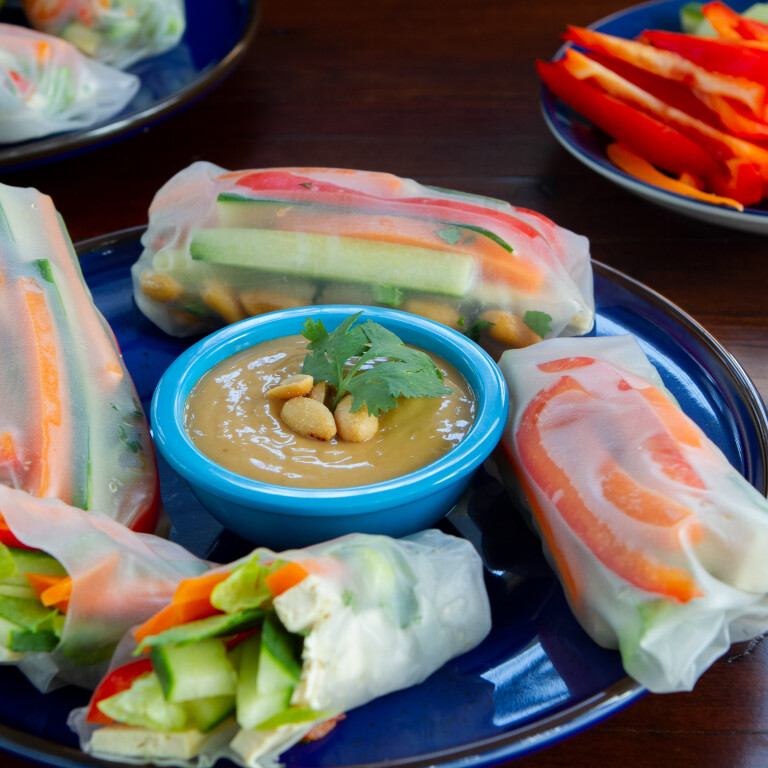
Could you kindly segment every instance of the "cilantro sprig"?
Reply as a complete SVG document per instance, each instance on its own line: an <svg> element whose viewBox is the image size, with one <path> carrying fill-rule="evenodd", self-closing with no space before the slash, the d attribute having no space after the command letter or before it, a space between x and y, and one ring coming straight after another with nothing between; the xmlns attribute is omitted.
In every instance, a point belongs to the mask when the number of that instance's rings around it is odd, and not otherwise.
<svg viewBox="0 0 768 768"><path fill-rule="evenodd" d="M328 333L320 320L306 319L301 335L310 341L302 369L303 373L333 385L337 393L331 406L332 412L346 393L353 396L351 411L356 411L365 405L370 415L376 416L396 406L398 397L415 398L433 398L449 394L453 391L443 384L443 374L425 352L405 346L398 336L374 321L356 324L362 314L360 312L345 319L332 333Z"/></svg>

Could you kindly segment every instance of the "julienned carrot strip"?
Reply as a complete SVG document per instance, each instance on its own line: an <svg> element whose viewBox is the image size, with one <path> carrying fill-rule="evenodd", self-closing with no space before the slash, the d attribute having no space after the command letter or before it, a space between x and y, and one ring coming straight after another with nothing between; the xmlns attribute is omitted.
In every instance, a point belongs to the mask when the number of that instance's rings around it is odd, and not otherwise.
<svg viewBox="0 0 768 768"><path fill-rule="evenodd" d="M586 505L566 472L551 458L542 441L542 429L546 427L549 406L558 399L565 398L573 405L594 398L573 378L565 374L552 386L536 395L523 413L515 438L521 463L532 480L549 499L572 531L604 566L628 582L648 592L664 595L682 602L687 602L702 594L692 574L683 569L666 565L639 550L634 549Z"/></svg>
<svg viewBox="0 0 768 768"><path fill-rule="evenodd" d="M59 252L52 256L56 266L55 277L64 280L71 305L87 309L78 313L78 338L82 346L88 349L88 356L92 365L100 367L101 381L116 386L124 377L123 367L113 345L114 337L111 330L101 322L98 314L86 308L91 302L91 298L80 272L78 261L68 252L68 238L51 238L52 242ZM39 206L39 214L43 220L41 225L51 232L57 232L61 230L62 225L53 206Z"/></svg>
<svg viewBox="0 0 768 768"><path fill-rule="evenodd" d="M274 598L301 582L308 575L308 571L300 564L296 562L289 561L284 565L267 575L264 579L265 584Z"/></svg>
<svg viewBox="0 0 768 768"><path fill-rule="evenodd" d="M33 278L18 278L23 297L31 332L31 371L40 408L39 422L40 426L39 443L33 451L33 466L30 475L35 479L24 489L36 496L68 499L71 486L70 453L71 415L62 402L63 381L63 365L58 355L55 325L47 304L44 292Z"/></svg>
<svg viewBox="0 0 768 768"><path fill-rule="evenodd" d="M136 642L140 644L145 638L158 634L172 627L182 624L222 613L222 612L212 606L208 597L180 602L173 602L151 617L142 624L134 629L132 633Z"/></svg>
<svg viewBox="0 0 768 768"><path fill-rule="evenodd" d="M231 573L224 571L222 572L210 572L197 577L185 579L180 582L174 594L172 602L176 603L180 603L204 599L210 599L211 593L216 585L228 578Z"/></svg>
<svg viewBox="0 0 768 768"><path fill-rule="evenodd" d="M65 614L68 610L72 587L72 582L69 576L26 573L24 575L43 606L55 608Z"/></svg>
<svg viewBox="0 0 768 768"><path fill-rule="evenodd" d="M54 605L70 600L72 593L72 579L68 576L60 578L58 582L50 586L40 595L40 599L44 606L49 606Z"/></svg>
<svg viewBox="0 0 768 768"><path fill-rule="evenodd" d="M730 207L740 211L744 211L744 206L736 200L701 191L697 187L689 185L682 181L670 177L659 171L649 162L629 149L617 143L607 145L606 153L613 164L618 168L634 178L668 191L708 203Z"/></svg>
<svg viewBox="0 0 768 768"><path fill-rule="evenodd" d="M228 571L221 572L210 572L197 577L182 580L177 587L173 597L171 603L148 619L141 625L132 631L137 644L147 637L157 634L176 625L222 613L211 605L210 598L213 589L230 575Z"/></svg>
<svg viewBox="0 0 768 768"><path fill-rule="evenodd" d="M67 576L59 575L31 573L25 573L24 575L37 598L40 599L44 592L51 587L68 578Z"/></svg>

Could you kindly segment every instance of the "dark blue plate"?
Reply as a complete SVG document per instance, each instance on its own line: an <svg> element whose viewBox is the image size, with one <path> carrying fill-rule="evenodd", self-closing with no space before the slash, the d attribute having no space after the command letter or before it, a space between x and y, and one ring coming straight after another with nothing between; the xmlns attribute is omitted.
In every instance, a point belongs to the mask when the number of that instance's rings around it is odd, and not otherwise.
<svg viewBox="0 0 768 768"><path fill-rule="evenodd" d="M740 230L761 234L768 234L768 205L762 201L758 206L747 208L742 212L693 199L664 190L634 178L616 168L609 160L605 151L608 138L591 123L555 97L546 87L542 86L542 109L545 121L555 137L567 151L588 167L613 182L649 201L690 217ZM591 29L624 38L633 39L646 29L659 29L680 31L679 10L689 0L664 0L634 6L589 25ZM728 5L739 12L754 4L751 0L729 0ZM553 58L560 58L562 48Z"/></svg>
<svg viewBox="0 0 768 768"><path fill-rule="evenodd" d="M126 70L140 77L141 87L131 102L119 113L108 120L83 129L10 145L0 144L0 170L43 162L92 148L102 143L122 138L186 106L209 90L229 73L242 56L255 34L258 16L259 0L186 0L187 28L179 45L164 54L138 62ZM0 17L0 21L27 25L17 0L6 0Z"/></svg>
<svg viewBox="0 0 768 768"><path fill-rule="evenodd" d="M472 540L484 556L493 614L493 632L478 648L446 665L421 685L382 698L356 710L324 740L290 749L284 761L288 768L415 767L440 765L461 768L508 760L578 732L637 699L645 690L624 674L618 654L598 648L575 621L535 539L506 500L498 482L481 473L465 505L448 516L445 527ZM758 393L737 362L695 322L656 293L607 267L596 263L597 334L634 333L681 404L763 494L767 486L768 416ZM139 228L80 244L83 270L97 304L113 327L145 407L162 372L190 342L167 337L148 322L133 305L129 267L140 256ZM13 668L2 668L0 678L0 747L54 766L115 766L83 756L64 722L70 709L86 703L89 693L70 687L42 696ZM200 507L181 480L165 465L160 465L163 499L173 521L172 537L202 556L225 562L248 552L250 546L228 534Z"/></svg>

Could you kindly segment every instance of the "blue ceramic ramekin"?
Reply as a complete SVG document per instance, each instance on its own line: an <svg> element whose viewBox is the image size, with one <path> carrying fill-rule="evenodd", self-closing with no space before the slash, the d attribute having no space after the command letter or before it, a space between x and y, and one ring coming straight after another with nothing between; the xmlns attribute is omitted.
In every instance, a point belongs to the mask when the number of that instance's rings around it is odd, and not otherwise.
<svg viewBox="0 0 768 768"><path fill-rule="evenodd" d="M508 391L500 371L489 355L468 338L438 323L404 312L384 308L343 305L328 305L287 310L260 315L226 327L193 345L175 360L161 378L152 401L151 418L156 446L172 468L186 480L195 496L224 527L257 545L280 549L303 546L354 532L378 533L398 537L432 526L450 511L466 489L475 471L498 443L508 415ZM218 465L195 447L184 429L184 406L191 389L209 369L226 358L262 341L300 333L307 317L322 321L329 333L347 317L362 311L361 322L371 319L397 334L403 341L443 357L461 373L469 385L476 402L475 421L465 438L444 456L418 470L390 480L369 485L327 489L304 489L269 484L241 476Z"/></svg>

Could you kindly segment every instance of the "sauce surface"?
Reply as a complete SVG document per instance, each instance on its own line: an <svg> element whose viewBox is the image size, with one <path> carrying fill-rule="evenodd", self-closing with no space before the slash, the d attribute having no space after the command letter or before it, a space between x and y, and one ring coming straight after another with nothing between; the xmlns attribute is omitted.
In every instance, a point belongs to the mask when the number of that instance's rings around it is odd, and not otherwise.
<svg viewBox="0 0 768 768"><path fill-rule="evenodd" d="M296 434L281 421L280 414L283 402L266 396L266 392L289 376L300 373L306 351L307 340L301 334L263 342L223 360L200 379L189 394L185 408L185 428L198 449L218 464L241 475L267 483L296 487L336 488L371 484L411 472L441 457L465 437L474 419L475 404L467 384L461 375L442 358L430 355L437 366L445 375L444 384L454 392L441 398L400 399L398 406L379 416L379 430L373 438L361 443L346 442L337 437L327 442Z"/></svg>

